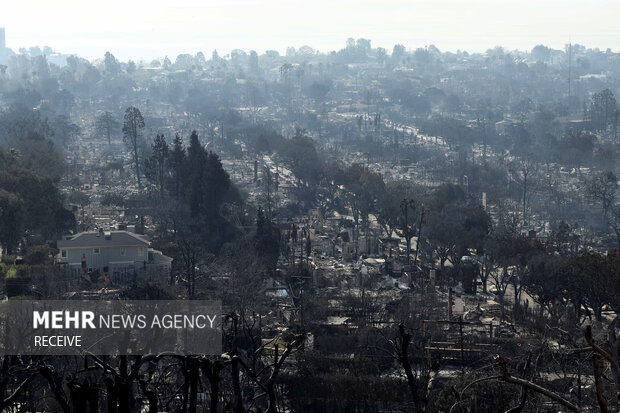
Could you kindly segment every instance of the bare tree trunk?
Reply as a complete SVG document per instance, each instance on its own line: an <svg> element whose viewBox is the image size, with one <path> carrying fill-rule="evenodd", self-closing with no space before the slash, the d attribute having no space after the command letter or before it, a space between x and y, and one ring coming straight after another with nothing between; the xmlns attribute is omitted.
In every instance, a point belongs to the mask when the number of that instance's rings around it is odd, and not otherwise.
<svg viewBox="0 0 620 413"><path fill-rule="evenodd" d="M608 411L607 401L605 399L603 395L602 383L601 380L600 359L598 354L592 354L593 369L593 373L595 381L595 391L600 410L601 413L607 413Z"/></svg>
<svg viewBox="0 0 620 413"><path fill-rule="evenodd" d="M275 385L274 381L277 376L279 368L278 357L278 346L276 343L275 347L274 364L274 369L271 376L269 378L266 385L268 398L269 400L267 409L265 413L277 413L277 399L275 389Z"/></svg>
<svg viewBox="0 0 620 413"><path fill-rule="evenodd" d="M71 413L71 409L68 403L62 390L62 378L58 378L51 368L46 366L40 369L40 373L45 379L48 383L53 394L55 399L56 399L64 413Z"/></svg>
<svg viewBox="0 0 620 413"><path fill-rule="evenodd" d="M190 358L189 363L189 381L190 385L189 394L189 404L188 413L196 413L197 409L197 403L198 381L198 369L196 364L196 360Z"/></svg>
<svg viewBox="0 0 620 413"><path fill-rule="evenodd" d="M115 378L115 384L116 392L118 399L118 413L131 413L131 385L129 381L128 370L128 361L126 355L119 356L120 364L119 368L120 372Z"/></svg>
<svg viewBox="0 0 620 413"><path fill-rule="evenodd" d="M90 413L99 413L99 388L94 386L91 386L88 390L88 396L87 394L88 404L90 409Z"/></svg>
<svg viewBox="0 0 620 413"><path fill-rule="evenodd" d="M117 386L118 402L118 413L131 413L131 387L127 380L122 378L118 378L116 386Z"/></svg>
<svg viewBox="0 0 620 413"><path fill-rule="evenodd" d="M232 378L233 396L233 413L243 413L244 411L241 390L239 378L239 364L237 360L233 358L231 365L232 369L231 374Z"/></svg>
<svg viewBox="0 0 620 413"><path fill-rule="evenodd" d="M114 379L112 377L108 377L104 379L106 388L107 400L107 413L117 413L118 398L114 383Z"/></svg>
<svg viewBox="0 0 620 413"><path fill-rule="evenodd" d="M420 399L418 392L418 385L417 380L413 372L409 358L408 350L412 337L410 334L405 332L403 324L399 324L400 346L398 352L398 359L406 374L408 384L416 412L420 412L422 411Z"/></svg>
<svg viewBox="0 0 620 413"><path fill-rule="evenodd" d="M527 380L512 376L508 371L504 360L500 357L496 355L496 360L498 363L502 370L502 379L503 381L521 386L543 395L560 404L566 408L574 412L578 412L581 410L569 401L565 399L553 392Z"/></svg>
<svg viewBox="0 0 620 413"><path fill-rule="evenodd" d="M87 412L87 404L88 388L77 383L70 383L69 385L71 405L73 412Z"/></svg>
<svg viewBox="0 0 620 413"><path fill-rule="evenodd" d="M184 379L183 388L183 401L181 411L183 413L187 413L188 411L189 389L190 374L189 369L187 365L187 361L184 361L183 370Z"/></svg>
<svg viewBox="0 0 620 413"><path fill-rule="evenodd" d="M219 400L219 381L220 383L219 376L218 377L214 377L210 382L211 395L210 406L210 411L213 413L217 413L217 408Z"/></svg>
<svg viewBox="0 0 620 413"><path fill-rule="evenodd" d="M608 342L606 346L608 348L604 348L597 344L593 338L591 326L587 326L585 332L585 337L588 343L594 352L606 359L610 366L616 390L615 402L616 406L620 405L620 362L619 357L620 339L616 334L616 326L620 317L616 317L612 323L608 327Z"/></svg>

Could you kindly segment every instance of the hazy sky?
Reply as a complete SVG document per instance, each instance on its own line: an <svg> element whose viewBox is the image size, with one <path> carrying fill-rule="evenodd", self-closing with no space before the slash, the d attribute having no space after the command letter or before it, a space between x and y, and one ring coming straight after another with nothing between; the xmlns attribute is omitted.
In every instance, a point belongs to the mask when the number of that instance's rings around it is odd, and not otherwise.
<svg viewBox="0 0 620 413"><path fill-rule="evenodd" d="M572 42L620 52L620 0L371 0L165 0L0 0L0 26L7 30L7 46L13 48L48 45L62 53L75 53L90 59L100 58L108 50L122 60L148 59L168 55L173 61L177 54L203 51L208 57L215 47L222 56L235 48L262 52L268 48L283 52L287 46L297 47L306 44L322 52L343 48L348 37L371 39L373 47L382 46L390 51L396 42L412 49L433 43L441 50L456 50L481 51L499 45L512 49L530 49L538 43L561 49L571 36Z"/></svg>

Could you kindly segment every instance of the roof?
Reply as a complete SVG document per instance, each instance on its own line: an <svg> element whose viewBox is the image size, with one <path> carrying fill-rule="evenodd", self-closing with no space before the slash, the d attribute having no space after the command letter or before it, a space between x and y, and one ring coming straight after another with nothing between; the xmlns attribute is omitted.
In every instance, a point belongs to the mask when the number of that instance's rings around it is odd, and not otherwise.
<svg viewBox="0 0 620 413"><path fill-rule="evenodd" d="M172 258L165 255L160 251L154 249L149 251L152 252L152 262L155 264L170 264L173 260Z"/></svg>
<svg viewBox="0 0 620 413"><path fill-rule="evenodd" d="M58 248L69 248L92 247L112 247L129 246L148 247L150 243L143 237L137 234L124 231L113 231L103 234L96 232L84 232L77 234L71 238L58 241L57 244Z"/></svg>

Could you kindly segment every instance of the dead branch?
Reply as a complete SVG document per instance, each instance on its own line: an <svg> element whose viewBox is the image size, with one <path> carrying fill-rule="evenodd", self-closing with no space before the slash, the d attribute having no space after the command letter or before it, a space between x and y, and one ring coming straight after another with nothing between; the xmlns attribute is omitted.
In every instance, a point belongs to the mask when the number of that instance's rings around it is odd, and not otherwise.
<svg viewBox="0 0 620 413"><path fill-rule="evenodd" d="M500 356L496 356L495 359L502 371L502 380L506 382L524 387L547 397L560 404L570 410L576 412L580 412L579 408L567 400L556 394L532 382L513 376L509 373L504 360Z"/></svg>
<svg viewBox="0 0 620 413"><path fill-rule="evenodd" d="M601 413L607 413L608 411L607 402L603 396L603 392L601 380L601 373L599 355L594 353L592 356L593 369L595 384L595 391L597 399L600 409Z"/></svg>

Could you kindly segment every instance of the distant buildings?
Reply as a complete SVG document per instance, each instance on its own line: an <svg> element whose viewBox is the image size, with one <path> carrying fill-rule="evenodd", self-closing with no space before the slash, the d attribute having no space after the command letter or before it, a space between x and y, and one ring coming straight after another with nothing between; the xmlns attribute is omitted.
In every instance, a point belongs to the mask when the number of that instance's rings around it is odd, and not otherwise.
<svg viewBox="0 0 620 413"><path fill-rule="evenodd" d="M100 274L108 280L123 283L141 280L156 283L164 283L168 281L172 260L158 251L150 248L150 242L142 236L126 231L115 231L107 232L101 231L79 233L57 242L58 249L57 262L62 265L68 265L74 273L85 275Z"/></svg>

